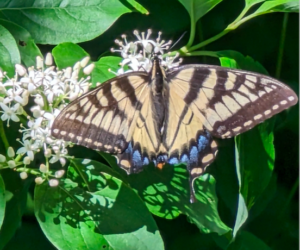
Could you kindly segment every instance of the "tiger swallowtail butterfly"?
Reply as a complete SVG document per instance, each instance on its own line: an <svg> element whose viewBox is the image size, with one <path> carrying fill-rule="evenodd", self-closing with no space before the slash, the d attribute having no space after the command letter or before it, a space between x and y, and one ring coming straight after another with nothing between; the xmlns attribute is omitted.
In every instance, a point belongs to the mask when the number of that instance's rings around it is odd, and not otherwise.
<svg viewBox="0 0 300 250"><path fill-rule="evenodd" d="M213 137L220 138L230 138L248 130L272 116L297 103L298 97L289 87L275 79L267 76L251 72L209 65L200 65L194 64L181 66L164 71L157 55L152 58L152 67L150 72L132 72L121 75L107 81L98 87L78 98L65 107L55 120L52 127L52 136L94 149L117 155L118 165L129 174L141 171L144 166L152 162L158 167L162 167L166 163L173 164L186 163L190 178L191 202L195 201L193 185L193 181L204 172L207 166L214 161L217 153L217 145Z"/></svg>

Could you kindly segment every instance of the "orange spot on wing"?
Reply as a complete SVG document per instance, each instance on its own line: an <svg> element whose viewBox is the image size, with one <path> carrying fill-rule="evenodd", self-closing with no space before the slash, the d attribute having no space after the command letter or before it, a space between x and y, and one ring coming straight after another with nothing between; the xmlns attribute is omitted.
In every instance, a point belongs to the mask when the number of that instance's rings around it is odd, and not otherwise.
<svg viewBox="0 0 300 250"><path fill-rule="evenodd" d="M161 170L164 168L162 167L166 164L163 162L162 163L158 163L157 165L157 169L158 168Z"/></svg>

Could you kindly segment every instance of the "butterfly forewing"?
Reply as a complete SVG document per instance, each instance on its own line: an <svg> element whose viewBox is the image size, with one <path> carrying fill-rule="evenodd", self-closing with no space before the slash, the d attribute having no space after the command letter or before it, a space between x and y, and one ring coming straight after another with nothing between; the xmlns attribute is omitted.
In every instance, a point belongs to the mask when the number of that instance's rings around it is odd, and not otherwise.
<svg viewBox="0 0 300 250"><path fill-rule="evenodd" d="M142 94L147 86L148 75L145 73L138 73L134 75L128 74L123 76L114 78L113 80L105 82L101 86L82 96L71 103L64 109L55 120L52 129L52 136L76 143L93 149L102 150L112 153L120 153L126 149L131 138L135 127L135 122L138 116L146 95Z"/></svg>
<svg viewBox="0 0 300 250"><path fill-rule="evenodd" d="M187 65L172 71L168 76L170 86L191 108L195 115L197 115L205 127L216 137L227 138L231 137L248 130L259 123L289 107L297 103L297 96L290 88L275 79L264 75L256 74L246 71L230 69L216 66L204 65Z"/></svg>

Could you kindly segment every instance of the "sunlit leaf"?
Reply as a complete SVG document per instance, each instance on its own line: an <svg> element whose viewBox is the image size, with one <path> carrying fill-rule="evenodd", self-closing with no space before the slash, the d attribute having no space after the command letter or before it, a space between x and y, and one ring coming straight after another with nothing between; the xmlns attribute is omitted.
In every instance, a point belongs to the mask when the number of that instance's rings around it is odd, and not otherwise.
<svg viewBox="0 0 300 250"><path fill-rule="evenodd" d="M34 66L35 66L36 62L35 60L36 56L41 56L42 58L42 55L39 49L35 43L31 35L27 30L16 24L2 19L0 19L0 24L8 30L12 35L17 43L18 48L21 56L22 61L27 67Z"/></svg>
<svg viewBox="0 0 300 250"><path fill-rule="evenodd" d="M116 76L117 75L113 73L110 71L116 72L120 67L119 65L122 59L121 57L112 56L108 56L106 57L101 57L101 59L95 63L95 67L92 73L92 80L93 86L96 86L97 83L102 83Z"/></svg>
<svg viewBox="0 0 300 250"><path fill-rule="evenodd" d="M19 50L15 40L11 33L7 30L4 26L0 25L0 59L1 57L0 64L0 68L3 71L7 72L7 73L11 78L14 74L15 69L14 64L19 64L21 61Z"/></svg>
<svg viewBox="0 0 300 250"><path fill-rule="evenodd" d="M58 45L52 50L52 54L54 58L56 64L59 69L63 69L69 67L73 67L75 63L79 61L85 57L88 56L88 53L78 45L73 43L63 43Z"/></svg>
<svg viewBox="0 0 300 250"><path fill-rule="evenodd" d="M181 165L177 166L165 165L162 171L149 164L141 173L128 176L128 181L132 187L136 189L145 202L149 210L154 214L160 217L168 219L174 219L180 214L186 214L191 222L195 224L201 231L206 233L213 232L220 234L224 234L230 230L221 220L217 212L218 199L215 190L215 180L212 175L207 174L197 179L194 183L196 194L197 202L190 204L190 197L188 175L186 167Z"/></svg>
<svg viewBox="0 0 300 250"><path fill-rule="evenodd" d="M297 0L275 0L271 1L267 1L262 4L253 14L258 15L266 13L277 12L299 12L299 1Z"/></svg>
<svg viewBox="0 0 300 250"><path fill-rule="evenodd" d="M68 175L76 181L75 183L70 179L60 180L60 186L52 188L47 184L36 186L35 193L35 212L42 229L46 235L57 248L62 249L74 249L74 244L80 249L101 249L109 246L115 249L154 249L163 249L163 243L154 221L146 207L134 191L118 179L104 172L105 171L110 172L114 175L114 171L104 165L94 161L75 159L76 164L71 163Z"/></svg>
<svg viewBox="0 0 300 250"><path fill-rule="evenodd" d="M5 17L7 19L21 26L29 31L36 43L45 44L56 44L66 42L71 42L76 43L90 40L98 36L108 29L120 16L131 11L130 9L117 0L104 1L100 0L84 1L71 0L69 1L53 1L47 0L45 1L8 1L11 3L4 2L0 3L1 11Z"/></svg>

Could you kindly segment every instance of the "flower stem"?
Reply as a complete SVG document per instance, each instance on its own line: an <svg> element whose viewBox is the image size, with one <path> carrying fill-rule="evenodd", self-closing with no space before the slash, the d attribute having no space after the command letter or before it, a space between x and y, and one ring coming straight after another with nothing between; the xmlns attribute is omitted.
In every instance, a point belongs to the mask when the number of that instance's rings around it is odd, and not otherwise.
<svg viewBox="0 0 300 250"><path fill-rule="evenodd" d="M3 124L3 122L0 118L0 136L2 140L6 151L7 151L9 147L9 143L6 136Z"/></svg>
<svg viewBox="0 0 300 250"><path fill-rule="evenodd" d="M284 47L286 35L286 31L288 20L289 13L284 13L282 28L281 37L279 46L279 50L278 55L276 68L275 77L279 79L280 77L281 70Z"/></svg>
<svg viewBox="0 0 300 250"><path fill-rule="evenodd" d="M190 19L191 23L190 36L189 40L186 46L184 47L188 48L191 47L194 41L195 35L195 29L196 21L194 20L195 18L194 12L194 8L193 8L194 6L191 7L190 17L191 17ZM191 5L193 5L193 1L191 1Z"/></svg>

